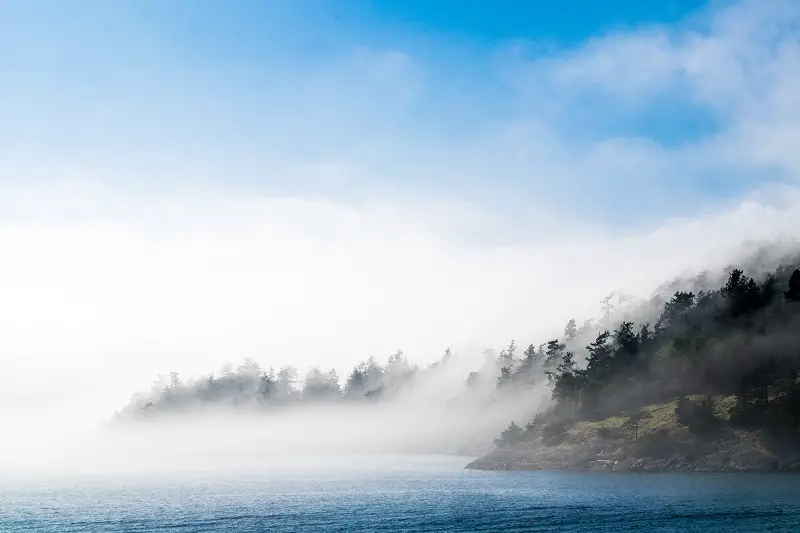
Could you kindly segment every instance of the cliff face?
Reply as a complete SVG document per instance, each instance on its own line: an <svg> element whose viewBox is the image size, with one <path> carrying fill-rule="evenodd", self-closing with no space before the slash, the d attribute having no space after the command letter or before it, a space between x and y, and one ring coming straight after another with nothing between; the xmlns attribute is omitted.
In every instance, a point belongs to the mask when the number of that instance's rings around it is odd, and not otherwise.
<svg viewBox="0 0 800 533"><path fill-rule="evenodd" d="M574 423L550 445L545 444L542 438L534 435L528 441L500 448L470 463L467 468L485 470L553 470L588 471L800 471L800 446L796 441L771 437L760 431L748 431L730 427L725 420L726 399L722 399L719 403L719 423L716 427L689 428L680 424L675 415L675 402L649 406L644 411L645 415L637 425L632 425L629 417L613 417L602 421Z"/></svg>

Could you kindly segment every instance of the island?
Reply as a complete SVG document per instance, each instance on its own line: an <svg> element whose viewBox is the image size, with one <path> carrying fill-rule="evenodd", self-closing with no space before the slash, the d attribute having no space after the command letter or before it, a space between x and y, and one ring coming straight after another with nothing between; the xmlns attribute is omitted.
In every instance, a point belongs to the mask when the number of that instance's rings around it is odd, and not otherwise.
<svg viewBox="0 0 800 533"><path fill-rule="evenodd" d="M341 385L336 370L325 371L313 366L302 380L297 369L289 366L264 371L255 361L185 382L175 373L155 383L150 393L135 397L114 420L123 424L169 419L169 424L200 419L207 413L262 415L247 425L270 431L261 449L287 439L324 446L334 440L339 448L380 452L463 454L480 457L467 465L472 469L530 469L610 471L695 470L705 471L798 470L800 463L800 261L792 256L780 261L765 261L756 256L740 267L673 280L636 305L607 310L604 317L579 324L570 319L560 337L519 350L514 339L497 354L487 349L476 367L448 349L440 359L424 368L411 364L401 350L390 355L385 365L371 357L355 366Z"/></svg>
<svg viewBox="0 0 800 533"><path fill-rule="evenodd" d="M470 463L466 468L490 470L662 471L795 471L800 469L800 386L798 376L800 357L800 270L783 265L757 279L736 268L730 271L724 287L697 292L676 291L666 303L652 330L647 323L635 330L633 322L624 321L613 331L603 330L585 349L585 359L580 366L564 343L551 342L543 365L552 391L552 405L521 426L514 421L495 441L496 449Z"/></svg>

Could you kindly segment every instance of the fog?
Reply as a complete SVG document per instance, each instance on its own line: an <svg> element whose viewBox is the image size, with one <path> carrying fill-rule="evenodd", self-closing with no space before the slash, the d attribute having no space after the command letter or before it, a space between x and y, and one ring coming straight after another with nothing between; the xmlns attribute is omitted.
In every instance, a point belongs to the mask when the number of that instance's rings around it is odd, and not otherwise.
<svg viewBox="0 0 800 533"><path fill-rule="evenodd" d="M37 16L1 20L0 45L19 63L53 76L52 84L22 73L0 91L12 104L0 132L9 142L0 171L0 418L0 468L20 470L131 468L189 462L208 464L272 458L289 452L424 451L476 453L513 419L523 419L550 396L544 387L497 398L491 372L479 400L461 397L469 374L484 367L484 350L544 343L563 334L565 322L604 318L603 300L614 292L620 318L668 281L723 269L765 245L773 250L800 240L800 190L797 186L798 88L800 84L795 3L749 1L707 7L679 24L615 31L543 54L536 43L502 43L478 57L455 41L417 47L415 36L394 43L354 43L309 63L265 55L232 68L192 55L140 19L119 40L111 39L105 12L74 23L36 26ZM108 429L113 416L160 377L177 371L185 384L250 358L262 367L335 370L343 382L356 364L373 357L382 362L399 349L425 374L402 394L371 405L311 406L273 413L221 412L169 417L127 429ZM449 347L455 356L447 372L426 372ZM684 127L696 115L714 125L708 132ZM88 85L81 72L106 72ZM294 21L302 34L310 33L303 17ZM454 76L453 66L478 63ZM690 130L677 143L671 130Z"/></svg>
<svg viewBox="0 0 800 533"><path fill-rule="evenodd" d="M485 369L485 348L497 352L513 338L520 348L562 336L565 321L603 318L602 299L615 289L631 297L615 311L621 318L674 276L724 268L767 244L774 256L794 241L776 242L774 236L798 236L799 208L751 202L698 219L673 222L641 235L562 237L559 243L484 246L451 236L434 222L411 227L377 209L358 209L325 202L228 197L211 203L182 198L161 211L170 217L154 217L135 200L105 199L119 202L113 215L89 210L5 221L2 246L15 261L2 264L3 366L2 412L6 433L0 457L5 469L118 469L173 464L211 465L274 459L280 455L373 452L480 453L510 420L526 420L549 398L549 390L541 386L503 397L493 395L496 367L487 374L484 392L464 399L464 384L470 372ZM251 358L265 369L291 363L304 372L313 365L337 369L342 385L355 364L372 356L381 361L399 348L425 372L401 394L373 405L308 406L275 413L220 412L168 417L127 429L106 430L109 420L139 392L146 392L156 377L175 371L188 381ZM455 355L445 369L428 370L448 346ZM156 220L161 224L158 235L148 229Z"/></svg>
<svg viewBox="0 0 800 533"><path fill-rule="evenodd" d="M485 355L471 360L454 355L414 374L398 389L385 394L378 401L364 402L342 399L295 401L293 405L277 404L267 408L254 402L231 405L221 402L198 403L142 417L136 400L113 419L93 429L71 427L77 417L69 417L64 424L38 413L16 412L22 418L10 422L20 424L27 432L4 447L4 471L9 474L60 475L159 473L179 471L263 470L302 464L357 464L366 457L377 454L441 454L475 456L491 449L493 439L513 418L524 419L531 417L547 400L548 393L542 386L499 393L495 390L497 370L492 359ZM473 369L486 373L467 389L464 377Z"/></svg>

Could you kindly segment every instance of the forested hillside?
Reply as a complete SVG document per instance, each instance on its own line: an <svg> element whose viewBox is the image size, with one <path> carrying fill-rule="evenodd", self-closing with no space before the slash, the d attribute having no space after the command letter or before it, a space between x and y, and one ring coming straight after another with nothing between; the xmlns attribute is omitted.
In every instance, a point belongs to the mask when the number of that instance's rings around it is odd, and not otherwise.
<svg viewBox="0 0 800 533"><path fill-rule="evenodd" d="M796 437L800 423L800 269L793 263L751 276L741 269L729 269L720 287L697 290L677 290L666 296L662 292L627 314L632 316L616 323L587 321L580 327L571 319L560 338L519 349L514 341L496 355L487 350L483 365L461 376L461 385L442 402L477 396L484 405L500 398L529 403L535 392L551 399L549 407L530 405L531 419L515 420L495 442L499 448L526 446L555 446L564 441L575 424L623 416L620 431L634 434L634 441L647 435L648 423L644 421L657 406L671 401L677 422L698 434L720 427L740 428L790 440ZM354 367L342 384L335 372L313 368L302 378L294 367L263 371L254 361L203 379L184 382L175 374L157 384L149 394L137 397L119 413L118 420L145 419L159 414L197 411L213 405L270 411L320 404L378 404L410 390L458 358L447 350L441 360L425 369L413 366L399 350L384 365L372 358ZM718 415L724 403L724 416Z"/></svg>
<svg viewBox="0 0 800 533"><path fill-rule="evenodd" d="M524 424L512 423L495 442L500 451L472 465L479 468L596 468L599 463L605 468L624 463L625 467L733 469L795 467L800 463L800 383L800 270L793 266L782 266L758 279L732 268L723 287L695 292L675 291L653 324L624 321L611 330L601 330L581 352L581 363L565 342L552 340L542 362L552 390L552 406Z"/></svg>

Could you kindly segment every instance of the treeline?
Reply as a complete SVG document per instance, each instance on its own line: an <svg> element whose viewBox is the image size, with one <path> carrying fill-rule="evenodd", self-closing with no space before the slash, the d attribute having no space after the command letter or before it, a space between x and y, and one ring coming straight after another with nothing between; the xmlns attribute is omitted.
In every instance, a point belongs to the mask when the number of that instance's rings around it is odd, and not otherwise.
<svg viewBox="0 0 800 533"><path fill-rule="evenodd" d="M539 352L531 357L541 359L552 391L553 408L531 420L525 428L513 423L496 441L501 446L526 440L532 435L541 436L545 443L575 421L599 419L614 415L633 415L645 405L678 399L676 413L682 424L697 427L710 424L713 420L711 398L718 395L735 396L737 402L729 420L732 425L765 430L773 434L797 436L800 421L800 272L794 265L780 267L758 279L748 276L740 269L731 270L724 285L716 289L693 292L677 291L664 303L662 312L653 324L624 321L612 329L604 329L582 350L567 350L569 342L551 341L543 355ZM701 395L707 399L695 403L686 399L691 395ZM511 367L503 373L504 378L513 381ZM515 363L519 368L527 364L528 356Z"/></svg>
<svg viewBox="0 0 800 533"><path fill-rule="evenodd" d="M183 381L176 371L156 382L149 393L137 396L118 414L117 419L127 419L163 413L177 413L201 409L210 406L229 406L247 408L279 408L301 404L336 401L374 400L389 392L400 388L421 369L410 364L402 351L390 355L386 364L380 364L374 357L356 365L342 384L335 369L324 371L314 366L302 377L298 369L292 366L285 366L276 371L272 368L265 370L255 361L247 360L237 368L225 368L218 374L213 373L200 379ZM447 351L444 360L450 355Z"/></svg>
<svg viewBox="0 0 800 533"><path fill-rule="evenodd" d="M800 369L800 271L794 263L751 277L739 268L726 272L717 288L696 289L708 276L683 284L695 290L674 290L666 299L662 293L639 307L638 314L614 323L606 301L606 317L598 323L587 321L580 327L571 319L558 339L521 348L513 341L496 355L488 350L482 367L459 377L462 397L519 399L523 403L535 396L551 396L551 408L537 415L525 428L513 423L497 441L501 445L528 439L534 434L547 440L578 420L600 419L617 414L631 415L646 405L680 399L680 418L701 425L708 421L709 402L687 403L685 396L736 396L736 407L730 423L796 434L800 425L800 387L797 380ZM292 366L265 370L252 361L197 380L183 381L174 373L158 382L149 394L138 396L118 414L120 420L224 406L271 410L320 403L379 402L403 391L415 395L414 383L426 387L440 387L441 381L423 379L443 368L455 357L448 349L439 361L424 369L411 364L400 350L381 364L373 357L355 366L343 381L334 370L311 369L304 377Z"/></svg>

